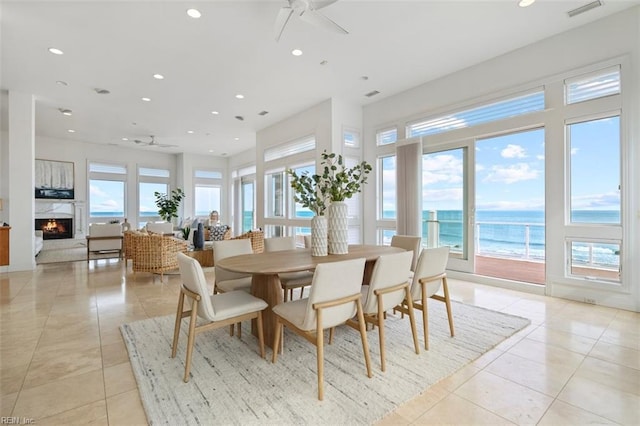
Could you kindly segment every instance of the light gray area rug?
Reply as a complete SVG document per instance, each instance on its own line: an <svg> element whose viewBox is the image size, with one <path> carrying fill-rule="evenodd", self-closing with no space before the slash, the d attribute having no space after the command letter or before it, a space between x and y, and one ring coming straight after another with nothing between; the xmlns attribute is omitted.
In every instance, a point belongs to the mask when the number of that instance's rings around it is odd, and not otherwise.
<svg viewBox="0 0 640 426"><path fill-rule="evenodd" d="M259 358L257 339L249 331L249 323L244 323L242 339L230 337L227 328L199 334L196 338L189 384L183 381L187 334L187 319L183 320L177 358L170 358L174 316L159 317L122 325L121 328L148 420L152 425L261 424L341 424L371 424L478 357L505 339L530 324L527 319L453 302L453 311L456 337L450 338L444 304L430 299L430 351L424 351L422 337L420 356L414 353L408 317L389 315L386 324L387 371L381 373L377 330L368 332L373 374L372 378L367 378L359 333L350 327L338 327L333 345L325 345L325 401L317 401L316 347L292 333L285 334L285 349L275 365L270 362L271 350L267 349L267 360ZM419 337L423 331L419 323ZM416 321L422 323L419 314Z"/></svg>
<svg viewBox="0 0 640 426"><path fill-rule="evenodd" d="M43 250L36 256L36 264L44 264L65 262L86 261L87 257L87 251L86 247L63 248ZM91 260L98 259L111 259L109 258L117 259L118 255L117 253L91 253Z"/></svg>

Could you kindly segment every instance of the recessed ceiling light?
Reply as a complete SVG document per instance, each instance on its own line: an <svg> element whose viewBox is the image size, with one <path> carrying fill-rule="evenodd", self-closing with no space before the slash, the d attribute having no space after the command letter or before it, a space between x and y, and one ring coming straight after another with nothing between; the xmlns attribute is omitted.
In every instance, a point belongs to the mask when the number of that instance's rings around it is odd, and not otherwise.
<svg viewBox="0 0 640 426"><path fill-rule="evenodd" d="M291 51L291 54L295 56L300 56L304 53L299 49L295 49Z"/></svg>
<svg viewBox="0 0 640 426"><path fill-rule="evenodd" d="M211 111L211 114L216 115L220 114L219 113L218 111Z"/></svg>
<svg viewBox="0 0 640 426"><path fill-rule="evenodd" d="M53 54L58 55L62 55L65 53L61 50L53 47L49 47L51 48L48 48L48 51Z"/></svg>
<svg viewBox="0 0 640 426"><path fill-rule="evenodd" d="M60 85L61 86L68 86L68 83L64 81L59 80L55 82L57 83L56 84Z"/></svg>
<svg viewBox="0 0 640 426"><path fill-rule="evenodd" d="M209 153L213 153L215 151L213 149L209 149L208 151Z"/></svg>
<svg viewBox="0 0 640 426"><path fill-rule="evenodd" d="M237 137L235 137L234 140L237 141L240 139Z"/></svg>
<svg viewBox="0 0 640 426"><path fill-rule="evenodd" d="M195 132L192 130L188 130L187 132L188 134L192 134Z"/></svg>
<svg viewBox="0 0 640 426"><path fill-rule="evenodd" d="M518 4L521 7L527 7L531 5L536 1L534 0L520 0Z"/></svg>
<svg viewBox="0 0 640 426"><path fill-rule="evenodd" d="M240 94L236 94L235 97L238 99L244 99L244 95Z"/></svg>
<svg viewBox="0 0 640 426"><path fill-rule="evenodd" d="M161 74L155 74L152 76L156 79L160 80L164 79L164 76Z"/></svg>
<svg viewBox="0 0 640 426"><path fill-rule="evenodd" d="M68 129L68 132L71 133L75 133L75 130L71 129Z"/></svg>
<svg viewBox="0 0 640 426"><path fill-rule="evenodd" d="M146 97L142 97L141 100L146 102L150 102L151 100L150 98Z"/></svg>
<svg viewBox="0 0 640 426"><path fill-rule="evenodd" d="M63 115L67 116L71 116L72 114L72 110L63 108L59 108L59 110Z"/></svg>
<svg viewBox="0 0 640 426"><path fill-rule="evenodd" d="M191 8L186 11L187 15L192 18L196 19L201 17L202 15L200 11L196 9Z"/></svg>
<svg viewBox="0 0 640 426"><path fill-rule="evenodd" d="M126 137L123 137L122 140L123 141L127 141L130 140Z"/></svg>

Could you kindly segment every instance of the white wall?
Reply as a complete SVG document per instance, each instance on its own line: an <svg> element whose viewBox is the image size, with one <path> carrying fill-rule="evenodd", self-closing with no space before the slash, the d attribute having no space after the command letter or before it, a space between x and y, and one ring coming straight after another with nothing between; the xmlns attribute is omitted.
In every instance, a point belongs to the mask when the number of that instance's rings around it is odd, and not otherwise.
<svg viewBox="0 0 640 426"><path fill-rule="evenodd" d="M88 143L44 137L36 137L35 153L37 159L64 161L70 161L74 163L75 201L85 204L85 216L82 220L84 234L76 235L76 238L84 238L87 232L88 214L88 200L89 192L87 175L89 162L99 162L120 164L126 166L128 175L126 191L126 210L125 214L132 226L136 226L138 203L137 197L138 167L146 167L165 168L171 171L172 180L170 184L172 188L176 188L177 160L176 155L157 151L136 149L118 146Z"/></svg>
<svg viewBox="0 0 640 426"><path fill-rule="evenodd" d="M375 162L375 130L392 125L398 126L398 138L403 139L406 123L415 119L453 110L491 95L494 99L499 94L516 88L533 87L541 79L616 57L626 56L630 58L631 70L625 70L626 74L632 76L623 89L628 95L624 110L630 125L627 137L631 141L625 160L631 165L640 164L640 155L638 151L640 127L640 46L640 6L621 13L550 38L409 90L365 107L364 114L365 160ZM640 172L637 167L632 166L626 193L631 218L624 222L629 233L625 236L631 248L623 260L629 266L624 275L632 284L631 303L621 302L625 296L621 295L618 301L628 306L635 306L634 310L640 310L640 274L638 262L632 259L639 259L640 197L636 188L640 188ZM376 196L374 185L369 185L365 190L365 243L375 243ZM571 297L566 293L557 293L564 297ZM611 303L603 298L604 303Z"/></svg>

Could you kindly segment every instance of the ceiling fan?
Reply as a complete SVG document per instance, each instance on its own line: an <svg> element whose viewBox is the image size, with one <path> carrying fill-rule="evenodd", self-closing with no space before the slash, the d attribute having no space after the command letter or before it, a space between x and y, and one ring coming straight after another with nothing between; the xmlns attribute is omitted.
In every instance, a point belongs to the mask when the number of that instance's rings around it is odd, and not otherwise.
<svg viewBox="0 0 640 426"><path fill-rule="evenodd" d="M137 144L156 147L164 148L173 147L177 147L177 145L167 144L162 144L158 143L155 141L155 137L154 135L150 135L151 140L149 141L145 141L137 139L132 140Z"/></svg>
<svg viewBox="0 0 640 426"><path fill-rule="evenodd" d="M277 16L274 28L275 41L278 41L291 17L295 14L302 20L313 25L341 34L348 34L348 31L320 12L318 10L336 2L338 0L288 0L289 5L281 8Z"/></svg>

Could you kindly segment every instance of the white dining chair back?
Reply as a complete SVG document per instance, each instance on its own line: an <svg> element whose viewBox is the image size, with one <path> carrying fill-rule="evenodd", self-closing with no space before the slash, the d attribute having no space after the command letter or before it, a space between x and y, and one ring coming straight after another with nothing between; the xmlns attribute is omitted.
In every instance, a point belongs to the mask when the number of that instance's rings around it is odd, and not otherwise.
<svg viewBox="0 0 640 426"><path fill-rule="evenodd" d="M294 237L272 237L270 238L266 238L264 242L265 246L265 251L270 252L288 250L292 250L296 249L296 245Z"/></svg>
<svg viewBox="0 0 640 426"><path fill-rule="evenodd" d="M419 280L422 279L439 276L445 273L449 255L450 248L446 246L435 248L423 249L419 256L411 287L412 297L414 301L422 299L422 292ZM430 297L440 290L442 279L437 279L428 283L426 289L426 297Z"/></svg>
<svg viewBox="0 0 640 426"><path fill-rule="evenodd" d="M303 297L305 287L311 285L313 277L313 272L309 271L296 271L298 272L283 273L279 274L279 277L284 294L284 301L287 302L288 300L293 298L293 289L301 288L300 297ZM271 252L289 250L293 250L297 249L294 237L290 236L291 237L274 237L265 239L265 252Z"/></svg>
<svg viewBox="0 0 640 426"><path fill-rule="evenodd" d="M215 275L216 291L230 291L238 289L243 289L248 292L251 285L251 274L238 273L227 270L216 265L221 260L230 257L247 254L253 254L253 251L250 239L238 239L234 240L213 241Z"/></svg>
<svg viewBox="0 0 640 426"><path fill-rule="evenodd" d="M393 235L390 246L397 247L412 252L411 271L415 271L416 266L418 257L420 253L421 243L421 237L416 236L398 235Z"/></svg>
<svg viewBox="0 0 640 426"><path fill-rule="evenodd" d="M355 259L340 262L324 263L317 266L314 274L303 323L300 328L304 330L311 330L316 328L316 310L312 307L315 304L347 297L360 292L364 271L365 259ZM330 328L345 322L356 314L356 302L324 309L322 320L323 328Z"/></svg>
<svg viewBox="0 0 640 426"><path fill-rule="evenodd" d="M408 283L408 274L411 263L412 253L408 251L404 252L384 255L382 255L377 259L372 272L371 279L368 286L363 286L363 290L367 290L363 300L363 309L365 314L373 314L378 312L378 299L375 294L376 290L382 294L383 310L391 309L402 302L405 297L405 292L404 288L391 292L384 292L385 289Z"/></svg>
<svg viewBox="0 0 640 426"><path fill-rule="evenodd" d="M201 303L197 312L198 316L208 321L215 321L215 312L209 296L210 293L208 289L206 279L203 271L197 260L179 252L178 259L179 269L183 285L190 291L199 295L202 297Z"/></svg>

